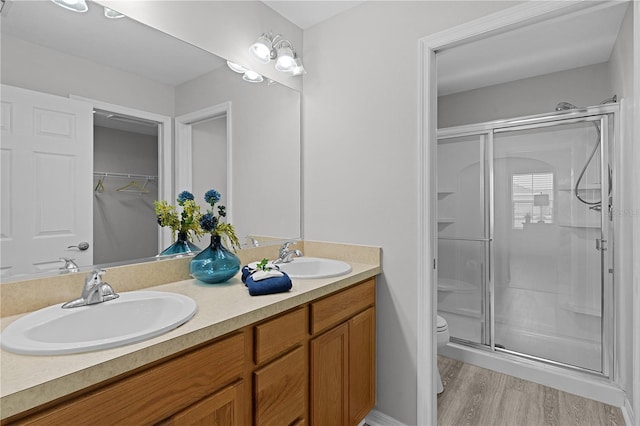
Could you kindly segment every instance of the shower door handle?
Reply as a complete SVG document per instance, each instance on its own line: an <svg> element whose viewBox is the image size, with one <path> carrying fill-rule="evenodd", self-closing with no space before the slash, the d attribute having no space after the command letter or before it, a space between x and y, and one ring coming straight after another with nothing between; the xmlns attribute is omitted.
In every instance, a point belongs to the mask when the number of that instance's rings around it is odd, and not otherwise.
<svg viewBox="0 0 640 426"><path fill-rule="evenodd" d="M604 246L607 240L603 239L596 239L596 250L602 251L606 251L607 250L605 246Z"/></svg>

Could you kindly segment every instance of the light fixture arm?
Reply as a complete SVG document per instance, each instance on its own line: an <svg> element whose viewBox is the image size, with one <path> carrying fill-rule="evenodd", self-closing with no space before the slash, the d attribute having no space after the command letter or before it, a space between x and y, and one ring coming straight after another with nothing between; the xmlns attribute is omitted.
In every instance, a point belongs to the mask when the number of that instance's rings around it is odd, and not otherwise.
<svg viewBox="0 0 640 426"><path fill-rule="evenodd" d="M293 45L288 39L284 39L280 34L276 34L272 39L272 48L270 52L270 56L271 60L275 60L277 57L277 51L286 45L293 51L295 52Z"/></svg>
<svg viewBox="0 0 640 426"><path fill-rule="evenodd" d="M275 67L277 71L289 73L294 76L300 75L305 73L304 67L301 59L295 50L291 41L285 38L280 34L274 34L270 32L265 32L260 35L257 40L249 49L250 53L262 64L266 64L273 60L276 61Z"/></svg>

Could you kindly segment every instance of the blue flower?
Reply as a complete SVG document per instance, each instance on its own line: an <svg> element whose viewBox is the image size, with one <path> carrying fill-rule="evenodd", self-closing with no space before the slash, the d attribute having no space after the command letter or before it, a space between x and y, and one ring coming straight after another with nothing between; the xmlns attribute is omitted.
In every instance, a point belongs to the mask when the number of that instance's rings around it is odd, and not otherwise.
<svg viewBox="0 0 640 426"><path fill-rule="evenodd" d="M208 212L201 216L200 221L200 225L203 230L207 232L212 232L216 229L217 225L217 219L212 213Z"/></svg>
<svg viewBox="0 0 640 426"><path fill-rule="evenodd" d="M220 193L213 189L210 189L210 190L206 192L204 198L207 203L213 206L215 203L219 201L221 197Z"/></svg>
<svg viewBox="0 0 640 426"><path fill-rule="evenodd" d="M184 204L187 200L193 200L195 199L193 194L188 191L182 191L178 196L177 200L180 205Z"/></svg>

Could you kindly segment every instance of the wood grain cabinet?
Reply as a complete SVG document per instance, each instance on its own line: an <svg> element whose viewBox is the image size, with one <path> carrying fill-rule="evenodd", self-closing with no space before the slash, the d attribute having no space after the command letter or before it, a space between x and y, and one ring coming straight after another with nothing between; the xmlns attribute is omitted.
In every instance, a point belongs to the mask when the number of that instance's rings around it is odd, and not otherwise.
<svg viewBox="0 0 640 426"><path fill-rule="evenodd" d="M255 351L255 361L257 368L253 374L254 395L254 425L259 426L272 426L291 425L306 418L308 378L307 365L307 306L286 313L257 325L254 329Z"/></svg>
<svg viewBox="0 0 640 426"><path fill-rule="evenodd" d="M188 426L197 425L220 426L241 426L244 424L243 417L243 383L239 382L222 390L187 408L175 415L164 421L159 423L158 426Z"/></svg>
<svg viewBox="0 0 640 426"><path fill-rule="evenodd" d="M311 389L310 394L310 419L312 425L342 425L346 426L357 425L375 405L375 281L371 280L312 304L312 330L321 330L334 326L328 330L311 339L310 374Z"/></svg>
<svg viewBox="0 0 640 426"><path fill-rule="evenodd" d="M246 327L190 350L83 391L5 420L1 424L69 425L73 424L110 425L115 424L179 426L189 425L236 426L244 425L267 426L311 425L324 426L356 426L375 405L375 280L371 279Z"/></svg>

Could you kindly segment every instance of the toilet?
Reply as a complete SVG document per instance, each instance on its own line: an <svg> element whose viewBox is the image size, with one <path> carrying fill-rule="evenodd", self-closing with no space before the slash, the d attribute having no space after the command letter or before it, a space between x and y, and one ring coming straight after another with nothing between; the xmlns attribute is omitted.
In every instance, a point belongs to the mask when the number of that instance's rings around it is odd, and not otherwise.
<svg viewBox="0 0 640 426"><path fill-rule="evenodd" d="M449 341L450 336L446 319L437 314L437 345L438 351L445 346L446 346ZM444 389L443 385L439 371L438 372L438 379L437 392L438 394L443 393ZM437 358L436 360L436 368L437 366Z"/></svg>

